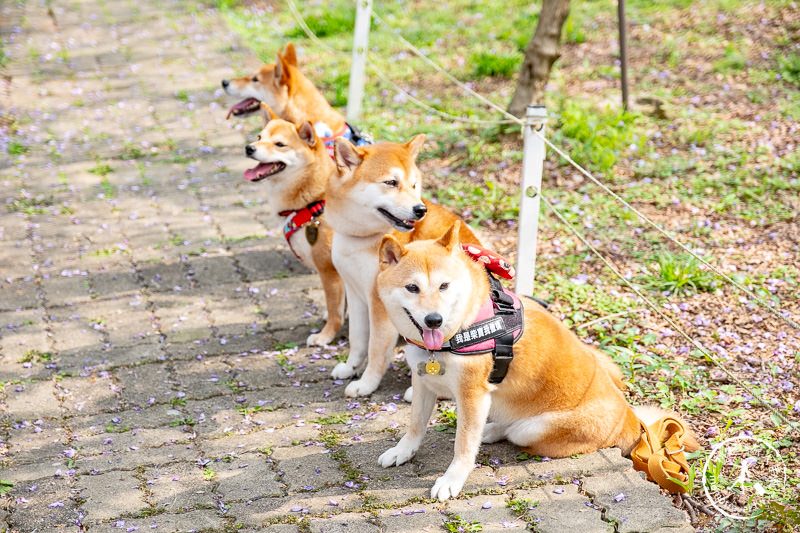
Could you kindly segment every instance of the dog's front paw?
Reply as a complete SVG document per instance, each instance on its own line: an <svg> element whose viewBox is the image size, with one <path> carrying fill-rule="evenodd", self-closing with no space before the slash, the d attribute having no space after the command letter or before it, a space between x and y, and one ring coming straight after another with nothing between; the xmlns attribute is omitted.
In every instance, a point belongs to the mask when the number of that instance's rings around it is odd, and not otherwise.
<svg viewBox="0 0 800 533"><path fill-rule="evenodd" d="M416 449L409 446L404 445L401 438L401 442L396 446L386 451L379 457L378 461L381 466L385 468L396 465L398 466L403 464L410 460L416 453Z"/></svg>
<svg viewBox="0 0 800 533"><path fill-rule="evenodd" d="M362 377L362 379L352 381L345 389L345 396L351 397L366 396L370 394L376 390L380 382L373 382L373 381Z"/></svg>
<svg viewBox="0 0 800 533"><path fill-rule="evenodd" d="M331 374L334 379L346 379L352 377L355 373L355 369L347 364L345 363L338 363L334 368Z"/></svg>
<svg viewBox="0 0 800 533"><path fill-rule="evenodd" d="M309 335L306 342L306 346L318 346L322 347L327 345L334 339L335 335L325 334L321 332Z"/></svg>
<svg viewBox="0 0 800 533"><path fill-rule="evenodd" d="M406 390L403 397L404 401L411 403L412 401L413 387L409 386Z"/></svg>
<svg viewBox="0 0 800 533"><path fill-rule="evenodd" d="M465 482L469 472L465 474L452 474L448 468L448 471L442 476L438 478L431 490L431 497L440 501L444 501L452 497L456 497L460 492Z"/></svg>

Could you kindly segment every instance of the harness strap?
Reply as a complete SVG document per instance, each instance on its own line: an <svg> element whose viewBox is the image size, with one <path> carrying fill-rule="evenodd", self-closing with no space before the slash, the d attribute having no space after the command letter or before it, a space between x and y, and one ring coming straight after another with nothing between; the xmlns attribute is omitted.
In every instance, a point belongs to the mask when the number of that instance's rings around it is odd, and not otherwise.
<svg viewBox="0 0 800 533"><path fill-rule="evenodd" d="M307 223L323 214L325 204L324 200L319 200L309 204L304 208L297 210L285 210L279 212L279 216L283 216L288 217L285 222L283 228L284 236L293 254L299 259L299 257L292 247L290 241L291 237Z"/></svg>
<svg viewBox="0 0 800 533"><path fill-rule="evenodd" d="M514 300L504 291L500 282L491 273L487 272L490 285L490 293L492 301L496 307L495 315L502 315L506 328L505 333L495 339L495 344L492 354L494 364L489 377L490 383L495 384L502 382L506 375L513 357L514 332L517 328L515 322L520 322L519 326L522 327L523 313L521 307L518 313L514 306Z"/></svg>
<svg viewBox="0 0 800 533"><path fill-rule="evenodd" d="M646 473L647 479L656 483L663 488L674 494L685 493L686 489L674 479L684 483L688 482L690 468L684 454L684 437L689 431L682 421L670 415L666 415L648 427L641 421L642 434L641 439L630 454L635 469Z"/></svg>

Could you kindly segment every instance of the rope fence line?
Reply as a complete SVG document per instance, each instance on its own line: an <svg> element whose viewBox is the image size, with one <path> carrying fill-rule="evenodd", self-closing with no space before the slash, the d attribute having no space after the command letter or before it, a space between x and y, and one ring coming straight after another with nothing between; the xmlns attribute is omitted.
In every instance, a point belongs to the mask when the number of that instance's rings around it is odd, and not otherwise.
<svg viewBox="0 0 800 533"><path fill-rule="evenodd" d="M738 289L743 292L783 321L795 329L800 329L800 325L784 315L752 291L734 280L696 253L642 213L596 178L570 157L537 131L533 132L539 137L552 149L574 167L582 174L623 205L634 213L643 221L654 228L665 237L695 258L719 276Z"/></svg>
<svg viewBox="0 0 800 533"><path fill-rule="evenodd" d="M457 116L435 108L418 99L400 86L378 67L376 63L367 57L367 62L376 76L414 104L444 119L470 124L481 125L493 125L516 124L524 127L524 121L512 115L512 119L504 120L484 120ZM293 0L286 0L291 12L299 26L314 43L325 50L338 55L347 55L346 52L334 49L319 39L306 23ZM472 93L480 100L493 107L497 106L465 86L458 80L447 74L450 79L465 90ZM427 59L437 70L442 71L441 67Z"/></svg>
<svg viewBox="0 0 800 533"><path fill-rule="evenodd" d="M437 71L466 92L503 115L509 120L505 123L516 123L524 127L525 122L475 91L459 80L448 72L442 67L432 60L421 50L405 39L399 31L391 27L378 13L373 10L372 15L379 23L384 25L408 48L416 55Z"/></svg>
<svg viewBox="0 0 800 533"><path fill-rule="evenodd" d="M606 265L613 274L617 277L644 302L702 354L704 358L722 370L732 381L765 407L784 424L800 434L800 424L791 422L776 408L758 395L754 391L731 372L716 358L686 332L671 318L637 288L576 229L560 213L540 192L539 197L565 226ZM729 283L752 298L761 305L793 328L800 329L800 325L783 315L753 292L723 273L674 237L606 186L533 127L532 130L542 141L581 173L669 240L677 245ZM462 83L439 66L387 24L373 11L373 16L381 23L386 25L401 41L419 57L471 95L510 118L506 121L477 121L473 119L464 119L436 109L415 98L386 76L371 60L367 59L370 65L381 79L403 94L413 103L445 118L466 122L498 124L503 123L517 123L524 127L525 122L506 111ZM324 49L337 54L346 54L332 48L320 40L308 26L296 6L293 0L286 0L297 22L310 39Z"/></svg>
<svg viewBox="0 0 800 533"><path fill-rule="evenodd" d="M795 329L800 329L800 325L781 313L757 294L736 281L696 253L630 204L601 182L539 132L534 130L535 134L539 137L552 149L585 176L620 203L633 212L644 222L653 227L666 238L698 260L713 272L755 301L774 315ZM521 120L474 91L442 68L406 39L373 10L372 15L376 20L385 26L407 47L436 70L461 88L481 101L524 126Z"/></svg>
<svg viewBox="0 0 800 533"><path fill-rule="evenodd" d="M772 314L793 328L800 330L800 325L780 312L772 305L754 292L733 279L718 268L696 253L609 188L538 131L533 131L548 146L586 177L636 215L644 222L655 229L670 241L699 261L717 275L766 309ZM462 122L480 124L501 124L516 123L524 127L524 121L511 114L464 84L432 60L423 52L403 37L398 30L394 29L374 10L370 13L381 24L387 27L404 45L438 72L476 98L509 118L507 121L486 121L462 118L439 110L419 100L396 84L377 67L373 61L367 58L368 62L380 79L389 84L396 90L402 93L413 103L441 117ZM293 0L287 0L294 16L305 32L313 41L328 50L339 53L321 41L307 25L298 10Z"/></svg>
<svg viewBox="0 0 800 533"><path fill-rule="evenodd" d="M636 286L629 282L619 270L608 260L571 224L564 217L547 199L543 194L539 197L561 222L565 226L619 278L649 307L698 350L702 353L705 359L712 363L720 369L737 385L764 406L783 423L800 433L800 424L790 422L783 414L767 401L763 399L729 370L715 357L687 333L668 315L661 310L659 306L646 297Z"/></svg>

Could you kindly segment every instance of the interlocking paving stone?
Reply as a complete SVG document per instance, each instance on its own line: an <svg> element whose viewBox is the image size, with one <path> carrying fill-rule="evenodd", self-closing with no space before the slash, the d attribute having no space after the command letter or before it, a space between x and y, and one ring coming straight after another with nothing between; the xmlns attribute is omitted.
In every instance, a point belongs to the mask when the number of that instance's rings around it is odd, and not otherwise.
<svg viewBox="0 0 800 533"><path fill-rule="evenodd" d="M567 530L571 530L589 533L612 533L614 529L613 525L603 520L601 511L586 504L591 503L591 499L579 492L579 487L573 484L565 485L548 485L535 489L522 489L513 491L516 501L529 500L530 508L527 513L536 530L545 533L559 533Z"/></svg>
<svg viewBox="0 0 800 533"><path fill-rule="evenodd" d="M140 482L131 472L118 471L94 475L82 475L76 482L76 488L80 491L79 496L84 500L81 507L87 514L87 521L99 521L139 512L148 507L145 501L145 493L139 488Z"/></svg>
<svg viewBox="0 0 800 533"><path fill-rule="evenodd" d="M146 469L142 475L150 493L148 500L157 507L162 507L169 512L176 512L204 507L215 507L215 502L212 491L213 487L212 483L203 479L203 469L196 463L177 462Z"/></svg>
<svg viewBox="0 0 800 533"><path fill-rule="evenodd" d="M665 506L657 485L646 481L641 473L631 470L620 472L610 472L606 474L588 477L582 483L583 490L593 498L593 502L603 508L607 517L613 519L617 525L617 531L623 533L643 531L692 531L692 527L688 526L685 513L671 506ZM658 512L652 511L658 508Z"/></svg>

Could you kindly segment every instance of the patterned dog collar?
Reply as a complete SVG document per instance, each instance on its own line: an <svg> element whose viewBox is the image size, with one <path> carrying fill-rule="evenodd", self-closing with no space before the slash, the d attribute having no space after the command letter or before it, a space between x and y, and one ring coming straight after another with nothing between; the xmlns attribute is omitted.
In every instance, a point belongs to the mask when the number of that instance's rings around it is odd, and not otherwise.
<svg viewBox="0 0 800 533"><path fill-rule="evenodd" d="M311 203L299 210L287 210L279 212L279 215L287 217L284 224L283 230L284 236L288 244L294 255L300 259L292 247L290 240L293 234L298 231L309 222L323 214L325 204L324 200L320 200Z"/></svg>

